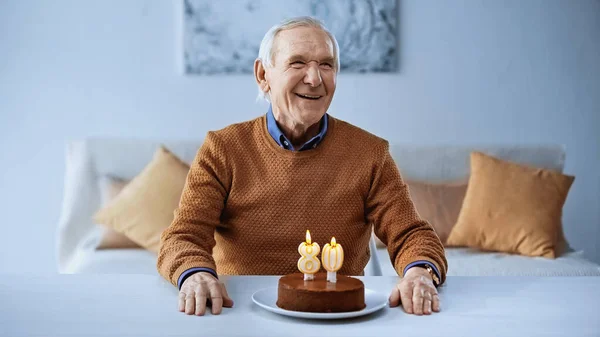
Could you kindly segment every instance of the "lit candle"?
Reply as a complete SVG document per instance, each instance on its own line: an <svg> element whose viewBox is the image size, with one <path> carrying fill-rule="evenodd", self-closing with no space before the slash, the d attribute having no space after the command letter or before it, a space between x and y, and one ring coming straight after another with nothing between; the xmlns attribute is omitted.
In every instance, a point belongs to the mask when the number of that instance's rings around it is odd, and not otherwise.
<svg viewBox="0 0 600 337"><path fill-rule="evenodd" d="M298 262L298 268L304 275L304 280L314 280L314 274L317 273L320 268L320 262L317 256L320 252L320 247L317 242L312 243L310 233L307 229L306 236L306 242L302 242L297 249L301 256Z"/></svg>
<svg viewBox="0 0 600 337"><path fill-rule="evenodd" d="M341 267L343 263L344 258L344 254L342 246L336 242L335 237L332 237L330 245L329 243L324 246L321 258L322 260L323 266L327 271L327 281L334 283L336 283L336 273Z"/></svg>

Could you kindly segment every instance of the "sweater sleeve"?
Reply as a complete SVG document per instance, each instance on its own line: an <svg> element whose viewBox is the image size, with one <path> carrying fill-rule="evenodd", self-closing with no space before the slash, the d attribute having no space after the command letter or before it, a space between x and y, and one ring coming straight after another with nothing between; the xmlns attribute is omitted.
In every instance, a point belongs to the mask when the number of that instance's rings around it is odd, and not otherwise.
<svg viewBox="0 0 600 337"><path fill-rule="evenodd" d="M442 243L430 224L419 216L410 197L408 187L404 182L396 165L389 151L389 146L386 141L376 152L377 159L373 169L371 185L366 204L367 220L374 225L375 234L387 245L389 255L398 275L403 275L406 267L414 261L428 261L434 264L439 272L441 280L440 284L444 282L447 270L447 261Z"/></svg>
<svg viewBox="0 0 600 337"><path fill-rule="evenodd" d="M177 287L178 280L182 273L191 268L208 268L217 270L212 254L215 243L214 235L216 227L220 225L220 218L231 184L231 172L228 167L225 155L225 147L214 132L208 132L206 139L198 151L189 171L184 189L178 207L174 212L174 218L172 224L161 234L160 247L157 262L157 269L161 275Z"/></svg>

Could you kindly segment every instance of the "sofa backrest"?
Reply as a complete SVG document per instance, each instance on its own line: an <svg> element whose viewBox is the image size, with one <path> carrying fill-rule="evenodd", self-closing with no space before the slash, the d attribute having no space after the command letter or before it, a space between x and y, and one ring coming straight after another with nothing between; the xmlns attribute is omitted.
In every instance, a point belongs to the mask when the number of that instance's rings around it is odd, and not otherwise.
<svg viewBox="0 0 600 337"><path fill-rule="evenodd" d="M537 167L563 171L565 159L565 150L563 145L509 145L431 146L424 146L400 144L390 144L390 151L403 176L415 180L435 181L452 180L468 176L470 169L470 162L469 158L472 151L481 151L499 158ZM156 149L162 144L187 163L191 163L203 141L173 141L106 139L89 139L88 143L89 153L93 160L97 175L111 175L126 179L130 179L137 175L151 159Z"/></svg>
<svg viewBox="0 0 600 337"><path fill-rule="evenodd" d="M470 152L475 151L480 151L499 158L534 167L550 169L563 172L565 160L565 149L563 145L507 145L431 146L418 146L398 144L390 144L390 151L394 160L400 169L403 177L413 180L432 181L430 182L460 179L468 176L470 171Z"/></svg>
<svg viewBox="0 0 600 337"><path fill-rule="evenodd" d="M129 180L137 175L150 161L158 147L163 145L185 162L191 164L198 150L202 144L202 141L168 141L146 140L103 139L90 139L86 141L89 152L88 152L94 163L94 169L97 176L109 175Z"/></svg>

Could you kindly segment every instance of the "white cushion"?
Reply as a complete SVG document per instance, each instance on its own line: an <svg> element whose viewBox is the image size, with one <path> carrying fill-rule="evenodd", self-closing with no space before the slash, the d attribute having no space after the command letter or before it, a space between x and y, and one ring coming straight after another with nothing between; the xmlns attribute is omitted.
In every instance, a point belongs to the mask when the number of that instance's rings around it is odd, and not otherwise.
<svg viewBox="0 0 600 337"><path fill-rule="evenodd" d="M600 276L600 266L583 258L582 252L569 252L555 259L548 259L541 257L530 257L501 253L485 252L469 248L446 248L446 257L448 261L448 276ZM397 275L391 263L387 249L377 249L377 256L381 262L382 274L388 276Z"/></svg>

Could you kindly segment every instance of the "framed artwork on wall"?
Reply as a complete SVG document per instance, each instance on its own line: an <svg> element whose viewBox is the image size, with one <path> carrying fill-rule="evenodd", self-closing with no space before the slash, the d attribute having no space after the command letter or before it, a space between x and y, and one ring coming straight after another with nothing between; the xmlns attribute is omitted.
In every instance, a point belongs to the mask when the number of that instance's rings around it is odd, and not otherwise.
<svg viewBox="0 0 600 337"><path fill-rule="evenodd" d="M205 0L182 0L181 12L182 18L180 55L184 73L189 75L222 74L243 74L252 72L262 38L269 28L284 19L297 16L311 16L320 19L336 37L340 46L341 71L357 73L372 72L395 72L397 68L398 49L397 36L397 0L229 0L225 1Z"/></svg>

